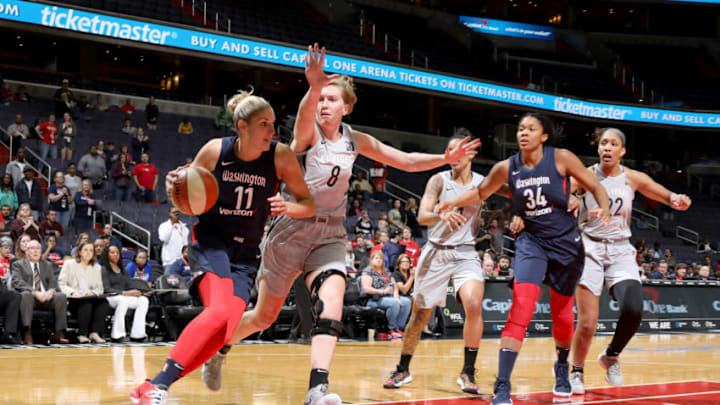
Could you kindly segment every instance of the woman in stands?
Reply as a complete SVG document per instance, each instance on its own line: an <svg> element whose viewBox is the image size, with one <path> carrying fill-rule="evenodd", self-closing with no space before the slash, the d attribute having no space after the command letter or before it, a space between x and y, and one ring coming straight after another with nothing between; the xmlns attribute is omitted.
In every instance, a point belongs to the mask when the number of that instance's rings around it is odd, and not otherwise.
<svg viewBox="0 0 720 405"><path fill-rule="evenodd" d="M315 321L312 332L311 369L305 404L339 405L342 401L337 394L327 394L328 374L337 341L342 332L343 299L345 290L345 243L347 236L342 222L346 211L346 198L353 166L358 154L407 171L420 171L432 169L456 161L463 156L472 155L480 143L463 140L458 148L441 154L406 153L384 144L372 136L352 129L349 125L342 122L343 117L350 114L357 100L352 79L346 76L326 75L323 71L325 49L320 50L316 44L308 48L305 73L310 88L300 103L291 148L296 154L300 155L305 167L305 178L315 202L316 217L299 220L283 216L276 220L264 241L262 263L259 271L258 302L254 310L243 318L235 333L235 342L257 331L266 329L276 318L295 279L301 274L312 295ZM220 387L220 370L224 355L219 353L204 369L203 378L207 386Z"/></svg>
<svg viewBox="0 0 720 405"><path fill-rule="evenodd" d="M368 297L366 305L373 308L379 308L385 310L387 320L388 324L389 334L392 338L401 338L403 335L402 331L408 319L412 306L412 302L409 297L405 295L401 295L397 284L394 283L393 277L385 267L384 259L384 254L380 249L371 254L370 259L370 264L366 269L362 270L360 282L362 295Z"/></svg>
<svg viewBox="0 0 720 405"><path fill-rule="evenodd" d="M26 234L22 234L17 240L14 247L14 256L11 260L11 266L14 261L21 260L26 257L26 253L27 245L32 239L30 235Z"/></svg>
<svg viewBox="0 0 720 405"><path fill-rule="evenodd" d="M218 200L209 211L201 215L193 233L194 242L188 251L192 272L203 272L193 280L192 290L199 294L204 306L203 311L189 323L183 331L160 373L132 391L130 395L133 404L152 405L165 405L168 386L204 363L231 340L234 331L244 313L255 280L260 254L258 245L263 234L265 223L269 215L285 215L295 218L310 217L314 212L314 205L295 156L288 146L273 141L275 116L273 109L266 100L247 92L241 92L228 101L228 110L232 112L236 135L211 140L202 147L190 165L210 170L216 177L219 187ZM295 201L286 201L276 194L280 181L285 183ZM173 170L166 177L167 194L172 196L177 170Z"/></svg>
<svg viewBox="0 0 720 405"><path fill-rule="evenodd" d="M127 272L130 278L136 278L147 282L149 287L151 286L153 281L151 264L149 263L147 251L143 249L137 249L133 258L132 261L127 264L125 269Z"/></svg>
<svg viewBox="0 0 720 405"><path fill-rule="evenodd" d="M556 382L552 393L561 396L571 396L568 358L573 332L574 316L573 312L574 294L583 269L584 253L581 237L577 230L574 215L567 211L569 196L569 176L573 177L599 201L599 208L592 213L600 216L598 223L608 223L610 218L607 192L572 152L544 145L554 132L552 122L542 114L526 113L521 118L516 135L520 152L494 165L489 174L478 187L470 190L453 200L439 204L436 209L441 212L479 203L485 200L505 183L509 184L515 210L523 219L526 228L517 237L512 306L500 340L499 370L494 389L493 405L512 404L510 378L514 364L523 342L527 327L532 319L541 283L546 282L550 285L551 299L552 330L558 357L554 367Z"/></svg>
<svg viewBox="0 0 720 405"><path fill-rule="evenodd" d="M619 364L618 357L640 326L643 310L641 285L636 257L636 250L629 241L633 199L636 190L648 198L678 210L687 210L692 203L688 196L671 192L644 173L622 166L621 161L626 152L626 136L617 128L606 128L597 131L598 154L601 162L587 168L588 173L593 173L608 192L611 217L609 225L605 226L597 217L588 214L598 207L596 199L584 186L573 181L572 190L581 199L579 221L585 249L585 261L584 270L576 291L578 314L578 328L573 339L573 364L570 380L574 394L584 394L583 366L596 329L599 313L599 300L604 284L608 287L611 297L617 301L620 309L620 316L611 342L598 359L600 366L606 370L606 380L613 385L623 385L623 376Z"/></svg>
<svg viewBox="0 0 720 405"><path fill-rule="evenodd" d="M121 342L126 337L125 318L128 309L135 309L130 337L134 341L142 341L146 338L145 325L146 316L149 305L149 299L139 290L132 287L130 277L126 270L122 268L120 250L115 246L109 246L102 254L100 261L102 268L102 279L105 293L110 307L115 309L113 319L111 338L113 342Z"/></svg>

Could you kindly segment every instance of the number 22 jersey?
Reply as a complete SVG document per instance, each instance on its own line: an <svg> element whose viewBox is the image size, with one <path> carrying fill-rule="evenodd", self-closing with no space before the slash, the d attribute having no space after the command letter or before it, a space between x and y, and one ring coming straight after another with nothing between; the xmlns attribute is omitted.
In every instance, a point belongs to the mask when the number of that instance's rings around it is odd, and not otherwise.
<svg viewBox="0 0 720 405"><path fill-rule="evenodd" d="M534 168L528 168L523 165L521 159L521 151L509 158L509 184L513 206L516 213L523 218L525 225L524 230L538 237L545 238L552 238L564 235L576 228L576 222L573 214L567 212L570 185L569 176L562 176L558 173L555 161L555 147L543 146L543 159Z"/></svg>

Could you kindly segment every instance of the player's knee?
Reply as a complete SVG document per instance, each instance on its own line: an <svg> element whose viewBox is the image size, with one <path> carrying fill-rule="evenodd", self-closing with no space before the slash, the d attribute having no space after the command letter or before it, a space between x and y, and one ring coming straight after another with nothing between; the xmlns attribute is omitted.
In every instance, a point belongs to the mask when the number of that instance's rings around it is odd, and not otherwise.
<svg viewBox="0 0 720 405"><path fill-rule="evenodd" d="M539 290L539 286L528 283L515 283L513 293L513 300L506 324L502 334L503 337L510 337L521 341L524 339L527 327L531 320L534 313L537 296Z"/></svg>
<svg viewBox="0 0 720 405"><path fill-rule="evenodd" d="M463 303L464 309L466 314L466 318L473 318L482 317L482 298L474 298Z"/></svg>
<svg viewBox="0 0 720 405"><path fill-rule="evenodd" d="M597 320L594 318L589 319L587 318L583 319L579 317L577 327L578 333L587 334L593 335L596 329L597 325Z"/></svg>

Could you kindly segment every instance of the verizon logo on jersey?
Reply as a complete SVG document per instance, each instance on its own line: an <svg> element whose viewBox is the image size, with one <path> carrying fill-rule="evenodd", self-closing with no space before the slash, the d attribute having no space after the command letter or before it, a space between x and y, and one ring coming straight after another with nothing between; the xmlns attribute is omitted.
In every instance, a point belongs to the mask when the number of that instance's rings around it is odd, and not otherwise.
<svg viewBox="0 0 720 405"><path fill-rule="evenodd" d="M242 216L246 217L255 215L255 210L232 209L222 208L224 207L219 207L219 214L222 215Z"/></svg>
<svg viewBox="0 0 720 405"><path fill-rule="evenodd" d="M235 182L246 183L252 186L256 186L265 187L267 181L265 177L253 174L249 174L244 172L240 173L227 170L222 171L222 180L229 182Z"/></svg>

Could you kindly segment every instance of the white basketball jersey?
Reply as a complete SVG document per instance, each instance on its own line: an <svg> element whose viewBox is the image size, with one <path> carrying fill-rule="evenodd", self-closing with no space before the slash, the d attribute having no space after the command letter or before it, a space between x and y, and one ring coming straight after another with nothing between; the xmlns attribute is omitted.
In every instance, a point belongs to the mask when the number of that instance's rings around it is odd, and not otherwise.
<svg viewBox="0 0 720 405"><path fill-rule="evenodd" d="M326 138L319 126L316 126L320 135L317 142L304 152L297 155L304 174L304 179L314 200L316 215L345 216L348 189L354 163L358 154L358 147L354 137L352 128L348 124L342 123L340 128L342 135L337 141L332 142Z"/></svg>
<svg viewBox="0 0 720 405"><path fill-rule="evenodd" d="M621 175L607 178L597 164L594 167L594 173L607 192L610 200L610 209L611 219L609 225L604 225L598 216L593 215L588 212L600 208L591 193L587 192L583 195L580 207L579 226L583 233L592 238L607 240L620 240L630 238L631 234L630 228L634 193L627 181L625 171L621 165Z"/></svg>
<svg viewBox="0 0 720 405"><path fill-rule="evenodd" d="M481 204L474 205L458 208L458 211L466 218L466 222L462 225L460 229L453 231L441 220L429 228L428 239L435 244L451 246L464 245L474 245L475 241L475 236L479 230L479 217L481 209ZM439 202L443 202L451 200L459 196L465 192L480 185L485 177L472 171L472 181L467 185L463 186L455 182L452 177L452 171L448 170L438 173L442 179L443 183L443 187L439 197Z"/></svg>

